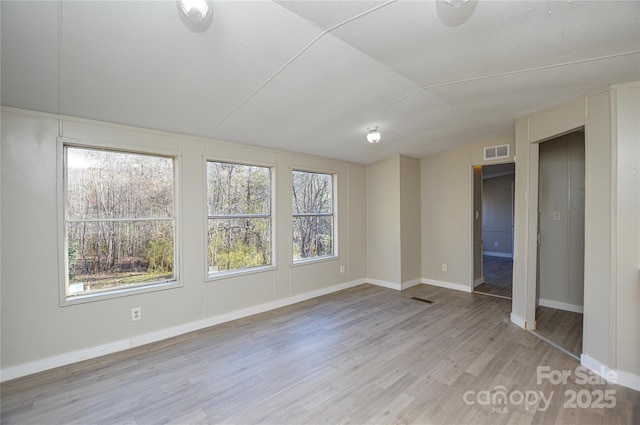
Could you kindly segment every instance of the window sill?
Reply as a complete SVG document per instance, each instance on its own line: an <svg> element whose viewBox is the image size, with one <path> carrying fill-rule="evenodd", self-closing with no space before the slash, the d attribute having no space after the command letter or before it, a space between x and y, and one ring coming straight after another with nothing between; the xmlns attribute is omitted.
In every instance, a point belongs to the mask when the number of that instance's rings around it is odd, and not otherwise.
<svg viewBox="0 0 640 425"><path fill-rule="evenodd" d="M220 272L213 274L208 274L206 278L205 277L205 282L217 281L230 278L247 275L260 273L277 270L279 268L276 266L264 266L262 267L258 267L247 269L242 269L230 271L226 271Z"/></svg>
<svg viewBox="0 0 640 425"><path fill-rule="evenodd" d="M130 296L158 291L183 287L184 285L179 281L174 280L174 281L165 282L136 287L129 287L120 289L116 289L104 292L89 293L89 294L67 297L60 301L60 307L68 306L111 299Z"/></svg>
<svg viewBox="0 0 640 425"><path fill-rule="evenodd" d="M312 264L324 262L335 261L339 259L339 257L335 255L329 255L331 256L314 257L309 259L299 260L294 260L294 262L289 266L293 268Z"/></svg>

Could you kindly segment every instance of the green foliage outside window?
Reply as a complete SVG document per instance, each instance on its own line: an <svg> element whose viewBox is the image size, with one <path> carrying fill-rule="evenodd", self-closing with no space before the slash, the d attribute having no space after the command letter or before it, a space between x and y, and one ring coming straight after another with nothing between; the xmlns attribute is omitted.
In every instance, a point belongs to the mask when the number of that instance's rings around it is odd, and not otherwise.
<svg viewBox="0 0 640 425"><path fill-rule="evenodd" d="M300 171L293 171L292 176L293 216L293 260L297 261L317 257L334 255L334 248L333 237L334 233L333 196L333 176L329 174L316 173Z"/></svg>
<svg viewBox="0 0 640 425"><path fill-rule="evenodd" d="M216 162L207 162L208 240L208 263L210 275L221 272L254 268L271 265L271 173L269 168L254 166Z"/></svg>
<svg viewBox="0 0 640 425"><path fill-rule="evenodd" d="M65 214L67 245L67 295L72 296L129 286L162 282L175 279L174 262L174 158L105 150L65 146Z"/></svg>

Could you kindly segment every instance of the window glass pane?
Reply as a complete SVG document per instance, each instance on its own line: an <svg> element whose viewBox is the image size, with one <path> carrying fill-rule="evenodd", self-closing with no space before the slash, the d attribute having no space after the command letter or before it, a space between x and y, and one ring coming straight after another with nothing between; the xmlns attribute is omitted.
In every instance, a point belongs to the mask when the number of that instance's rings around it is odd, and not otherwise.
<svg viewBox="0 0 640 425"><path fill-rule="evenodd" d="M271 238L271 168L237 164L207 162L207 197L209 221L208 238L208 274L212 275L219 272L239 270L272 265L271 251L272 247ZM263 217L245 217L254 215Z"/></svg>
<svg viewBox="0 0 640 425"><path fill-rule="evenodd" d="M333 176L328 174L298 171L292 171L293 223L293 261L298 261L317 257L334 255L334 248L333 185Z"/></svg>
<svg viewBox="0 0 640 425"><path fill-rule="evenodd" d="M213 162L207 162L207 171L208 211L209 215L227 215L248 214L269 215L271 209L270 168Z"/></svg>
<svg viewBox="0 0 640 425"><path fill-rule="evenodd" d="M293 183L293 213L295 214L331 213L333 206L332 195L333 197L332 180L332 175L297 171L293 171L292 175Z"/></svg>
<svg viewBox="0 0 640 425"><path fill-rule="evenodd" d="M71 147L66 147L67 178L66 183L66 202L67 216L68 220L85 219L146 218L173 218L173 177L173 158Z"/></svg>
<svg viewBox="0 0 640 425"><path fill-rule="evenodd" d="M244 218L242 219L209 219L208 250L209 274L218 272L271 265L271 218Z"/></svg>
<svg viewBox="0 0 640 425"><path fill-rule="evenodd" d="M68 295L72 296L88 292L137 285L174 280L174 233L172 220L154 220L152 221L119 221L73 222L68 224L68 272L69 280Z"/></svg>
<svg viewBox="0 0 640 425"><path fill-rule="evenodd" d="M66 291L68 298L94 292L106 292L110 290L176 280L175 266L174 175L174 159L168 157L66 146L64 150L66 167L64 183L67 256L66 261L67 272Z"/></svg>
<svg viewBox="0 0 640 425"><path fill-rule="evenodd" d="M294 217L293 222L293 256L294 260L303 260L309 258L332 255L333 253L333 216L305 216L303 217Z"/></svg>

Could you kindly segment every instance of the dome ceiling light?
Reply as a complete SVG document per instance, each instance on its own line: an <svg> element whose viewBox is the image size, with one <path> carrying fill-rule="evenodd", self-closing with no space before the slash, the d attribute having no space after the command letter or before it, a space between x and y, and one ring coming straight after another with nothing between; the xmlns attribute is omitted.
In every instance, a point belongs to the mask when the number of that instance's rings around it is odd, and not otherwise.
<svg viewBox="0 0 640 425"><path fill-rule="evenodd" d="M195 24L203 24L210 18L213 12L213 6L211 0L178 0L179 9L186 19Z"/></svg>
<svg viewBox="0 0 640 425"><path fill-rule="evenodd" d="M451 6L455 7L459 7L464 4L469 2L469 0L444 0L444 2Z"/></svg>
<svg viewBox="0 0 640 425"><path fill-rule="evenodd" d="M367 129L369 130L366 137L367 137L368 142L372 144L375 144L379 142L381 138L381 135L379 131L377 126Z"/></svg>

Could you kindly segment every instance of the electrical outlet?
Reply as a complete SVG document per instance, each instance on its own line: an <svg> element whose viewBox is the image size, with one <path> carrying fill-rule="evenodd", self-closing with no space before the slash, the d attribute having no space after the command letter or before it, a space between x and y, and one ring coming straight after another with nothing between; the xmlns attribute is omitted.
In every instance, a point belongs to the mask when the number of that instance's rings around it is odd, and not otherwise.
<svg viewBox="0 0 640 425"><path fill-rule="evenodd" d="M447 270L447 264L445 264L443 263L441 267L441 271L446 272Z"/></svg>
<svg viewBox="0 0 640 425"><path fill-rule="evenodd" d="M136 321L141 320L142 316L141 315L141 309L140 307L136 307L131 309L131 319L132 321Z"/></svg>
<svg viewBox="0 0 640 425"><path fill-rule="evenodd" d="M494 242L494 247L499 247L499 242L497 241Z"/></svg>
<svg viewBox="0 0 640 425"><path fill-rule="evenodd" d="M340 265L340 272L341 274L345 272L345 267L344 265Z"/></svg>

